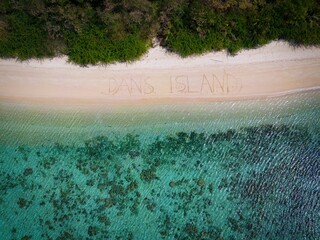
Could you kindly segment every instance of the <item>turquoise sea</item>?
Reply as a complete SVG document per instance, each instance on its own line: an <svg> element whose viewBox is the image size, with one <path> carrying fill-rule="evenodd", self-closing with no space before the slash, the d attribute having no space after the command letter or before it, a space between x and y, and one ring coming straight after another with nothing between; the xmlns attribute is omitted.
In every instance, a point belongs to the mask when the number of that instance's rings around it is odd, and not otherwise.
<svg viewBox="0 0 320 240"><path fill-rule="evenodd" d="M0 239L81 239L215 239L219 240L246 239L320 239L320 90L267 99L232 102L208 102L153 104L112 105L60 107L0 102Z"/></svg>

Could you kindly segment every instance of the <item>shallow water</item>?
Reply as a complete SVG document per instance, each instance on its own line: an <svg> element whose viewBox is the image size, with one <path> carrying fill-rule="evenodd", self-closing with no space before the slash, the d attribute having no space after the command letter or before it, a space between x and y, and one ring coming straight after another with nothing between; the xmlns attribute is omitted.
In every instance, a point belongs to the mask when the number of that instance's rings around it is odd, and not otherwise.
<svg viewBox="0 0 320 240"><path fill-rule="evenodd" d="M108 106L61 108L0 103L0 239L320 239L320 158L320 91L315 91L271 99L234 102L201 103L123 106Z"/></svg>

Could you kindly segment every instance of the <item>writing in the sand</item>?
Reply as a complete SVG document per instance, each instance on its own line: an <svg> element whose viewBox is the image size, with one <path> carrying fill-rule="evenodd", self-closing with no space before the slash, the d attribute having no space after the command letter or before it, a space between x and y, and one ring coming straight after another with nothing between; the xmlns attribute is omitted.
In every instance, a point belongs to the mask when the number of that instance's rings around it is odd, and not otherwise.
<svg viewBox="0 0 320 240"><path fill-rule="evenodd" d="M201 78L193 79L188 76L190 75L179 75L170 77L170 93L177 93L192 94L207 95L222 94L226 94L234 92L239 92L242 87L242 82L230 74L224 73L220 78L214 74L203 74Z"/></svg>
<svg viewBox="0 0 320 240"><path fill-rule="evenodd" d="M108 79L108 86L104 94L112 96L130 95L131 96L160 96L181 95L179 94L188 95L207 96L227 94L241 91L242 87L242 82L235 77L225 72L219 75L213 74L204 74L197 76L190 76L187 74L170 76L160 81L155 79L153 80L149 77L137 79L133 78L125 79L118 79L114 78Z"/></svg>
<svg viewBox="0 0 320 240"><path fill-rule="evenodd" d="M139 79L135 79L132 78L128 79L109 79L108 94L109 95L115 95L119 93L126 93L130 95L148 95L153 94L155 93L155 89L153 85L149 82L150 80L149 78Z"/></svg>

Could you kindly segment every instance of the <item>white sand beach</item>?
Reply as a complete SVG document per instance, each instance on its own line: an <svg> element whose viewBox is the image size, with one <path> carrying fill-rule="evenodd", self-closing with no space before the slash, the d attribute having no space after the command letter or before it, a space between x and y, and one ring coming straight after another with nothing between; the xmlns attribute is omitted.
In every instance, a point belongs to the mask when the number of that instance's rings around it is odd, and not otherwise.
<svg viewBox="0 0 320 240"><path fill-rule="evenodd" d="M106 65L83 67L68 63L66 57L48 59L40 61L32 60L25 62L20 62L13 60L0 60L0 102L12 102L41 103L59 105L76 105L101 103L122 104L120 103L132 104L142 102L148 102L213 101L235 100L270 97L301 91L320 88L320 48L294 48L283 42L273 42L261 48L250 50L243 50L235 56L230 56L225 52L214 52L198 56L183 58L171 53L167 53L164 49L158 46L151 49L141 60L131 63L121 63Z"/></svg>

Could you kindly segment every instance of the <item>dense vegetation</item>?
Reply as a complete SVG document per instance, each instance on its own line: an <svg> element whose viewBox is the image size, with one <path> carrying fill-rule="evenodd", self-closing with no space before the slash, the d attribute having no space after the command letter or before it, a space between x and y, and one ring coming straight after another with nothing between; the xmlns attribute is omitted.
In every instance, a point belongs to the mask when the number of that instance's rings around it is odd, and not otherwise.
<svg viewBox="0 0 320 240"><path fill-rule="evenodd" d="M173 0L0 0L0 57L15 57L21 59L49 57L60 54L67 54L70 60L83 65L87 64L106 63L117 61L131 61L140 57L152 43L152 39L157 37L162 45L171 51L176 52L183 56L202 53L207 51L227 49L232 55L243 48L251 48L265 44L272 40L283 39L295 44L312 45L320 45L320 2L316 0Z"/></svg>

